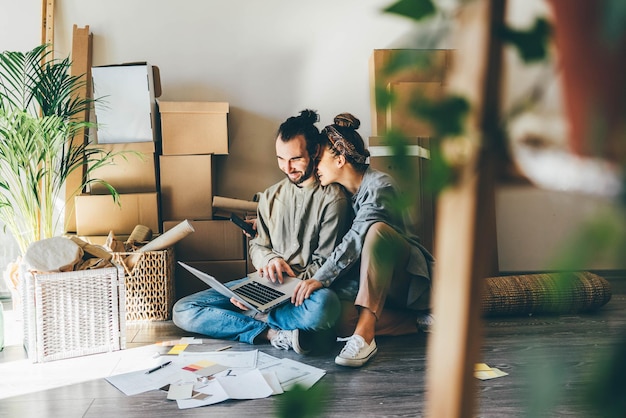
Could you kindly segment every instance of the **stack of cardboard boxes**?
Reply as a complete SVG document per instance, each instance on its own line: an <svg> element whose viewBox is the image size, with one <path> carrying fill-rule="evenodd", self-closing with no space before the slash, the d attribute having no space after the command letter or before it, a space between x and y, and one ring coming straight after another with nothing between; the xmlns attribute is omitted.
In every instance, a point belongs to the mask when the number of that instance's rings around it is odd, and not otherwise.
<svg viewBox="0 0 626 418"><path fill-rule="evenodd" d="M386 143L384 135L391 130L402 133L407 139L406 150L411 163L410 177L417 190L411 191L414 198L412 216L414 232L420 237L425 247L432 251L434 244L434 205L432 193L425 185L429 170L429 142L432 135L432 130L429 124L411 114L409 104L420 97L433 100L443 97L447 73L451 65L452 50L444 50L382 49L374 50L370 60L371 103L372 129L373 136L369 138L370 163L373 168L390 173L393 177L406 176L401 160L394 157L391 149ZM376 104L376 95L381 89L385 90L395 98L390 104L381 110Z"/></svg>
<svg viewBox="0 0 626 418"><path fill-rule="evenodd" d="M239 228L226 219L214 219L213 214L214 167L216 155L228 155L228 140L227 117L229 109L228 103L214 102L176 102L158 101L161 120L162 154L159 159L162 220L163 233L185 219L189 220L196 231L175 245L177 259L214 276L222 282L246 276L246 252L244 236ZM206 285L178 265L175 273L176 297L179 298L200 290L206 289Z"/></svg>
<svg viewBox="0 0 626 418"><path fill-rule="evenodd" d="M93 147L120 154L110 164L102 165L96 158L89 162L88 178L106 181L120 193L119 206L113 199L107 187L100 183L90 183L87 192L75 198L75 214L76 234L87 238L91 243L102 244L111 230L119 240L127 237L138 224L147 226L156 233L160 231L158 170L157 159L159 148L158 119L155 96L161 92L157 69L145 63L137 64L106 66L92 68L94 96L100 98L95 107L98 129L95 135L97 142Z"/></svg>
<svg viewBox="0 0 626 418"><path fill-rule="evenodd" d="M244 237L240 229L226 219L214 219L212 202L215 179L213 174L216 155L228 155L228 103L216 102L185 102L157 101L160 91L158 69L146 63L92 67L94 97L103 98L96 103L95 114L98 126L93 147L121 154L115 157L112 164L101 165L95 160L90 163L88 178L104 180L116 189L120 195L119 206L113 199L108 188L100 183L91 183L87 191L75 198L75 230L67 229L68 234L74 233L94 244L104 244L111 230L119 241L125 241L137 225L146 225L156 234L168 231L184 220L189 220L196 231L177 243L174 250L175 257L224 281L244 277L247 272L247 254ZM177 266L174 277L176 299L196 291L205 289L207 285Z"/></svg>

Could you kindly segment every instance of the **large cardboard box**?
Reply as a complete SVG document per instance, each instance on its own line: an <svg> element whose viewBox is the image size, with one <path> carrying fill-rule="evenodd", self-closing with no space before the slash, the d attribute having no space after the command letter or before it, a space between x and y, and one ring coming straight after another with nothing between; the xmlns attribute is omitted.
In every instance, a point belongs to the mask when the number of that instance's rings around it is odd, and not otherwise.
<svg viewBox="0 0 626 418"><path fill-rule="evenodd" d="M199 261L186 263L191 266L213 276L218 280L223 283L245 277L246 273L246 260L236 260L232 261ZM209 288L209 286L177 263L174 276L175 278L175 290L176 298L179 299L183 297Z"/></svg>
<svg viewBox="0 0 626 418"><path fill-rule="evenodd" d="M250 238L245 237L246 253L246 259L247 265L246 267L248 272L253 272L257 270L252 262L249 251L248 250L250 247L249 248Z"/></svg>
<svg viewBox="0 0 626 418"><path fill-rule="evenodd" d="M228 220L208 220L204 221L189 221L196 231L175 244L175 249L178 259L184 261L203 261L226 260L243 260L246 254L244 234L237 226ZM179 224L179 221L163 221L163 233Z"/></svg>
<svg viewBox="0 0 626 418"><path fill-rule="evenodd" d="M212 155L160 155L160 176L162 219L173 221L181 221L186 219L195 220L212 220L213 180Z"/></svg>
<svg viewBox="0 0 626 418"><path fill-rule="evenodd" d="M94 168L94 162L89 164L89 178L106 181L116 189L118 193L142 193L155 192L159 190L157 181L158 177L157 165L154 142L138 142L136 143L102 144L92 146L113 153L122 153L113 159L112 163ZM90 183L90 194L109 194L108 188L101 183Z"/></svg>
<svg viewBox="0 0 626 418"><path fill-rule="evenodd" d="M435 83L446 83L447 74L452 64L453 50L435 49L375 49L371 55L369 64L370 79L372 123L372 135L383 135L388 128L387 123L387 109L378 109L376 105L376 88L385 90L390 83L408 82Z"/></svg>
<svg viewBox="0 0 626 418"><path fill-rule="evenodd" d="M158 101L160 115L163 150L163 155L214 154L228 154L228 140L227 117L229 110L229 104L222 102L178 102Z"/></svg>
<svg viewBox="0 0 626 418"><path fill-rule="evenodd" d="M370 167L390 174L412 199L412 209L409 214L412 225L412 231L419 236L424 246L432 253L434 246L434 231L435 223L434 196L432 191L428 186L428 179L430 168L429 138L421 137L414 137L408 138L406 146L406 156L401 157L395 156L392 150L385 142L384 137L369 137Z"/></svg>
<svg viewBox="0 0 626 418"><path fill-rule="evenodd" d="M75 199L77 230L77 235L107 235L110 231L122 235L131 233L136 225L144 225L150 228L155 232L159 231L160 221L158 207L158 193L148 193L120 194L120 205L118 206L110 195L79 195Z"/></svg>
<svg viewBox="0 0 626 418"><path fill-rule="evenodd" d="M97 99L95 103L95 111L97 126L97 142L101 144L106 143L141 142L159 141L159 124L155 98L160 94L160 84L158 68L143 62L92 67L93 89L93 97Z"/></svg>

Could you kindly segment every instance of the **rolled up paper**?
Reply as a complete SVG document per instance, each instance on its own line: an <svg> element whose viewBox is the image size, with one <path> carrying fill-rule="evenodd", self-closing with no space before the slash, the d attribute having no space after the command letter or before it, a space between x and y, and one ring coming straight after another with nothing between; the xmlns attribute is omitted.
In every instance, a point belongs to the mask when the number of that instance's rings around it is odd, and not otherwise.
<svg viewBox="0 0 626 418"><path fill-rule="evenodd" d="M188 220L184 220L171 229L165 232L139 249L138 252L155 251L162 250L170 247L191 233L196 231Z"/></svg>
<svg viewBox="0 0 626 418"><path fill-rule="evenodd" d="M245 212L256 212L258 203L256 202L237 199L229 198L218 196L213 196L213 208L217 209L221 209L226 211Z"/></svg>
<svg viewBox="0 0 626 418"><path fill-rule="evenodd" d="M184 220L171 229L167 231L138 249L134 254L129 255L125 261L128 268L132 269L140 257L142 252L163 250L170 247L191 233L196 231L188 220Z"/></svg>
<svg viewBox="0 0 626 418"><path fill-rule="evenodd" d="M132 244L138 242L142 242L151 241L153 232L148 226L142 225L136 225L125 243Z"/></svg>

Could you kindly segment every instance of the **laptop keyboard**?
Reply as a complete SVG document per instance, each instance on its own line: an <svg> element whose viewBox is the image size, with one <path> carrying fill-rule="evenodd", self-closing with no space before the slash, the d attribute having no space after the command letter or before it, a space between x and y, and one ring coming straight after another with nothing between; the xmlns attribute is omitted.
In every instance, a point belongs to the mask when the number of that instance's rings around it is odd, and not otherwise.
<svg viewBox="0 0 626 418"><path fill-rule="evenodd" d="M270 287L257 282L252 281L245 284L235 289L235 292L255 301L260 304L263 305L272 301L279 297L284 295L284 293Z"/></svg>

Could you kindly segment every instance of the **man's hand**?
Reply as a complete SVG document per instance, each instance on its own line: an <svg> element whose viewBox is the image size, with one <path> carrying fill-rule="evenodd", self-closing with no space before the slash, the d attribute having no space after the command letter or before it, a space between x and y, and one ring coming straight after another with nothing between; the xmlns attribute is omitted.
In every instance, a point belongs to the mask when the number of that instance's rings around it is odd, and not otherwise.
<svg viewBox="0 0 626 418"><path fill-rule="evenodd" d="M294 277L295 274L287 262L283 259L278 257L271 260L267 265L263 267L258 270L259 275L268 279L274 283L277 281L282 284L283 282L283 273L287 274L286 275Z"/></svg>
<svg viewBox="0 0 626 418"><path fill-rule="evenodd" d="M244 311L249 309L249 308L236 299L232 297L231 296L230 301L231 303L236 306L240 309Z"/></svg>
<svg viewBox="0 0 626 418"><path fill-rule="evenodd" d="M297 285L292 296L291 301L295 306L300 306L304 301L304 300L309 298L313 292L324 287L321 282L315 279L306 279L308 280L303 280L299 283Z"/></svg>
<svg viewBox="0 0 626 418"><path fill-rule="evenodd" d="M249 223L256 232L257 229L256 222L256 218L252 219L244 219L244 222ZM255 237L249 234L245 231L243 231L244 235L251 239Z"/></svg>

